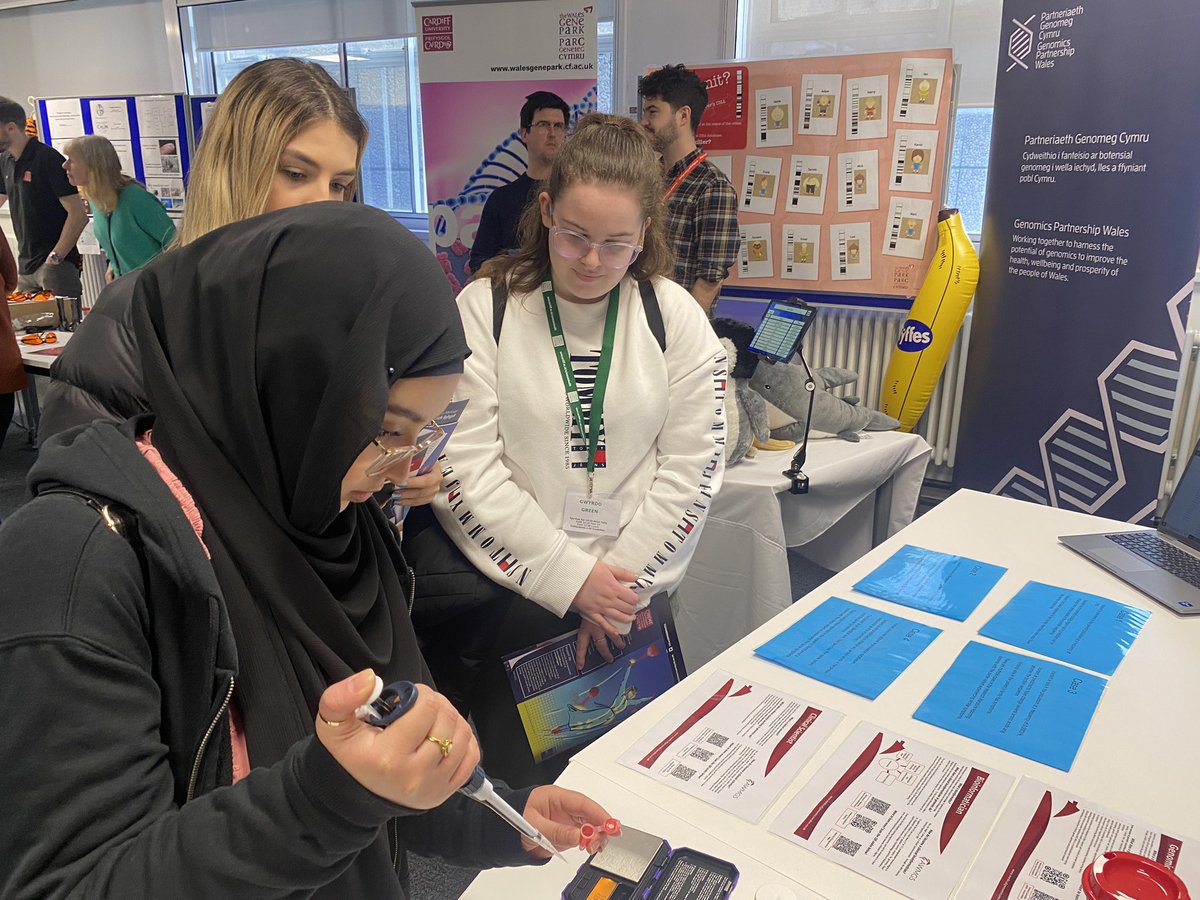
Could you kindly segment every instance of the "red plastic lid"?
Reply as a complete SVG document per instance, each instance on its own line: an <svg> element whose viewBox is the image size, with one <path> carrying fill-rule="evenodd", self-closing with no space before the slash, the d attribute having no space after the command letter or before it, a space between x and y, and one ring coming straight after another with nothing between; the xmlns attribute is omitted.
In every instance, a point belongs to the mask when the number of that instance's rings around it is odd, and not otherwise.
<svg viewBox="0 0 1200 900"><path fill-rule="evenodd" d="M1183 881L1172 871L1158 862L1135 854L1114 851L1103 854L1084 870L1083 877L1084 896L1090 900L1190 900L1190 895Z"/></svg>

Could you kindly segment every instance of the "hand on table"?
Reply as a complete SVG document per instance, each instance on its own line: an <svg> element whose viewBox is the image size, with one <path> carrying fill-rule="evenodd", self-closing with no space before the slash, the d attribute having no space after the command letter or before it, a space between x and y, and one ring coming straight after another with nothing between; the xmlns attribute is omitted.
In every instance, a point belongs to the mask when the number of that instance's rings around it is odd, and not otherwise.
<svg viewBox="0 0 1200 900"><path fill-rule="evenodd" d="M560 850L578 848L580 840L580 825L586 822L601 828L610 815L601 806L583 794L553 785L536 787L531 793L523 811L523 816ZM550 853L526 838L522 838L522 844L527 853L538 859L549 859Z"/></svg>
<svg viewBox="0 0 1200 900"><path fill-rule="evenodd" d="M633 623L639 597L629 585L637 580L637 575L630 571L598 560L572 601L571 607L586 619L595 624L611 637L617 637L620 633L609 620L622 623Z"/></svg>
<svg viewBox="0 0 1200 900"><path fill-rule="evenodd" d="M376 681L369 669L328 687L320 699L315 735L337 761L361 786L386 799L413 809L428 810L440 805L469 780L480 758L479 746L468 724L445 697L425 685L418 686L418 699L410 710L383 730L359 721L353 711L367 701ZM437 740L451 742L445 757Z"/></svg>

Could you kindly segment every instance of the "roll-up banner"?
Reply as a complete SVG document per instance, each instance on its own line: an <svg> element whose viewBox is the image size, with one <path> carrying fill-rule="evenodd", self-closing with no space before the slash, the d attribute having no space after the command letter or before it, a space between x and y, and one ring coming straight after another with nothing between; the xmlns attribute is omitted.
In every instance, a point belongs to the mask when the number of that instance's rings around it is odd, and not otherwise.
<svg viewBox="0 0 1200 900"><path fill-rule="evenodd" d="M572 120L597 107L597 19L594 6L568 0L517 0L506 2L414 4L419 28L422 116L431 244L456 290L468 281L467 262L482 208L492 190L518 178L526 169L525 147L519 136L519 113L527 95L541 89L560 95L572 109Z"/></svg>
<svg viewBox="0 0 1200 900"><path fill-rule="evenodd" d="M1143 521L1155 508L1200 240L1200 62L1200 5L1193 0L1143 0L1135 5L1099 0L1053 4L1043 0L1005 0L981 257L955 474L957 485L1130 521Z"/></svg>

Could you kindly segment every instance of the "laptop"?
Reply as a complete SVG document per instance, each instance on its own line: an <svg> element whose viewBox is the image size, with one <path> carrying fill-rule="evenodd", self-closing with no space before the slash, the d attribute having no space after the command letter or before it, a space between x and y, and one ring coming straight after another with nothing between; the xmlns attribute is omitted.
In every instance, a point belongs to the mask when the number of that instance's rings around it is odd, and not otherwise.
<svg viewBox="0 0 1200 900"><path fill-rule="evenodd" d="M1186 465L1158 528L1111 533L1059 536L1060 543L1076 551L1180 615L1200 615L1200 443L1198 443Z"/></svg>

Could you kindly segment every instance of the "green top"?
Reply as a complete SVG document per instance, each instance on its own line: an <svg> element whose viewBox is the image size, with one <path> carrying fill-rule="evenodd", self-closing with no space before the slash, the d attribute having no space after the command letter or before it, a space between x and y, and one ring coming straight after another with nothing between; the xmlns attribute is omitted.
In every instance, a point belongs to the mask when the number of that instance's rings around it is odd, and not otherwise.
<svg viewBox="0 0 1200 900"><path fill-rule="evenodd" d="M142 266L158 255L175 234L175 227L159 200L147 191L140 183L135 182L126 186L119 194L117 208L110 213L94 211L93 220L94 233L110 264L115 276L121 276Z"/></svg>

